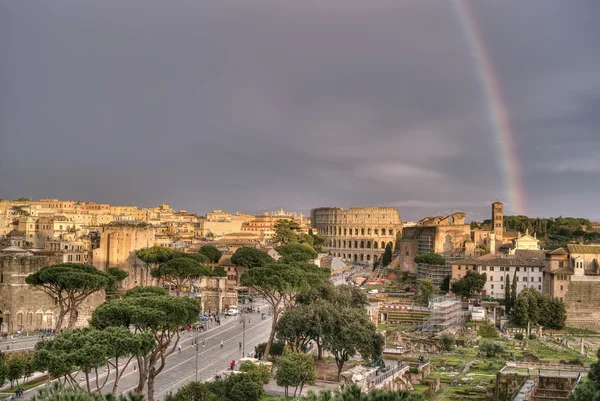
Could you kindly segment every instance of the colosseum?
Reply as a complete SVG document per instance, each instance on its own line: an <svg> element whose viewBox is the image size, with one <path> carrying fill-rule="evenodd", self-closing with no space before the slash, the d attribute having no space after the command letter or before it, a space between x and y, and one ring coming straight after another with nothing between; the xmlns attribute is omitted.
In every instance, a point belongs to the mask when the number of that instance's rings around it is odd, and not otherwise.
<svg viewBox="0 0 600 401"><path fill-rule="evenodd" d="M397 232L402 230L401 219L397 209L388 207L353 207L346 210L339 208L318 208L311 210L312 227L320 234L327 238L327 246L331 254L350 261L362 261L375 262L381 257L387 244L394 246Z"/></svg>

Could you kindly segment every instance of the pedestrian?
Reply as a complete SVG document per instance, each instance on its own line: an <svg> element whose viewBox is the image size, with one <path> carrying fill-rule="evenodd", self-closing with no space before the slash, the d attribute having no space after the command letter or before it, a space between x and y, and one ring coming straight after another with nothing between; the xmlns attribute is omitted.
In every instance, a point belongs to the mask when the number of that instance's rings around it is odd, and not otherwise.
<svg viewBox="0 0 600 401"><path fill-rule="evenodd" d="M242 342L239 342L239 348L241 351L242 347Z"/></svg>
<svg viewBox="0 0 600 401"><path fill-rule="evenodd" d="M182 350L181 345L177 345L179 346L177 347L179 352L183 351Z"/></svg>
<svg viewBox="0 0 600 401"><path fill-rule="evenodd" d="M232 370L234 370L235 362L233 359L230 363L230 370L234 371Z"/></svg>
<svg viewBox="0 0 600 401"><path fill-rule="evenodd" d="M202 347L205 347L205 340L203 340L202 343Z"/></svg>
<svg viewBox="0 0 600 401"><path fill-rule="evenodd" d="M224 344L223 340L222 340L220 344L220 346L222 349Z"/></svg>
<svg viewBox="0 0 600 401"><path fill-rule="evenodd" d="M138 370L137 369L137 365L138 364L134 363L133 368L134 371Z"/></svg>

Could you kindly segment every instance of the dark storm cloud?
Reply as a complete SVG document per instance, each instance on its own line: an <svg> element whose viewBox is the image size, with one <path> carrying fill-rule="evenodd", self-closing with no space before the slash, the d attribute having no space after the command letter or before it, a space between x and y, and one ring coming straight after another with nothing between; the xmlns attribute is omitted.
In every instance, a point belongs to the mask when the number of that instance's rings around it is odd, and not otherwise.
<svg viewBox="0 0 600 401"><path fill-rule="evenodd" d="M306 211L313 206L396 205L405 218L414 218L461 209L473 213L474 218L487 217L490 201L505 200L497 148L471 54L451 2L299 2L262 1L230 3L204 2L86 2L66 0L40 3L0 2L0 197L56 197L148 205L164 202L202 214L212 208L249 211L279 207ZM600 63L595 41L600 30L593 18L596 3L517 2L471 3L508 104L524 172L530 215L600 215L596 203L558 195L570 191L585 193L585 199L594 199L600 190L590 184L600 168L597 163L600 84L597 74Z"/></svg>

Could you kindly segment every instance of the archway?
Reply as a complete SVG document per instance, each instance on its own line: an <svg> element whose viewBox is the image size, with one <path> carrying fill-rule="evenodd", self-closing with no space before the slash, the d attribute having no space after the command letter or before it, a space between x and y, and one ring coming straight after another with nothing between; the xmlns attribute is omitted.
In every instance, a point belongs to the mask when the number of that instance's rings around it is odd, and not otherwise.
<svg viewBox="0 0 600 401"><path fill-rule="evenodd" d="M374 241L373 246L374 249L378 249L378 242L376 241Z"/></svg>
<svg viewBox="0 0 600 401"><path fill-rule="evenodd" d="M364 261L364 254L361 254L360 256L360 260L363 261Z"/></svg>
<svg viewBox="0 0 600 401"><path fill-rule="evenodd" d="M371 259L371 255L367 254L367 261L370 261Z"/></svg>
<svg viewBox="0 0 600 401"><path fill-rule="evenodd" d="M357 254L354 254L354 261L357 261L358 259L358 258Z"/></svg>
<svg viewBox="0 0 600 401"><path fill-rule="evenodd" d="M381 235L384 236L386 235L386 230L387 229L383 228L381 230Z"/></svg>
<svg viewBox="0 0 600 401"><path fill-rule="evenodd" d="M367 249L369 249L371 248L371 241L367 241L367 247L366 245Z"/></svg>
<svg viewBox="0 0 600 401"><path fill-rule="evenodd" d="M361 241L360 243L360 247L361 249L364 248L364 241Z"/></svg>

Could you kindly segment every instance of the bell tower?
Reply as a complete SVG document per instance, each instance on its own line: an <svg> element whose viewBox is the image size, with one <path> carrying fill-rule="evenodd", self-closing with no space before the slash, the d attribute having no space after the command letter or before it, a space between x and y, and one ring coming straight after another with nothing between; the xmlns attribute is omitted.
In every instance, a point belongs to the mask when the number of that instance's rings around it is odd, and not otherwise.
<svg viewBox="0 0 600 401"><path fill-rule="evenodd" d="M495 235L496 242L501 244L502 242L504 229L503 220L504 210L503 212L504 205L500 202L494 202L492 205L492 230Z"/></svg>

